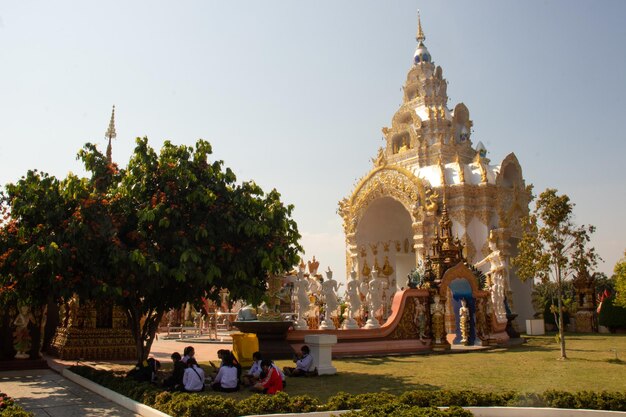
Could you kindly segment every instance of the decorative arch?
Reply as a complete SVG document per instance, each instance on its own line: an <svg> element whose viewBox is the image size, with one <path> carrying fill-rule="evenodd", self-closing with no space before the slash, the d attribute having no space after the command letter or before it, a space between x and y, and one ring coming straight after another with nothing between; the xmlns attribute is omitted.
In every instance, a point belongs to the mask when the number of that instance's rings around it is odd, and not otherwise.
<svg viewBox="0 0 626 417"><path fill-rule="evenodd" d="M376 199L383 197L390 197L400 202L409 213L413 222L417 222L416 209L423 205L426 198L424 181L417 177L410 171L402 167L393 165L382 165L375 168L364 178L358 184L348 200L340 203L340 213L346 221L346 214L351 217L350 221L352 230L345 230L348 232L353 231L370 203Z"/></svg>
<svg viewBox="0 0 626 417"><path fill-rule="evenodd" d="M479 287L477 280L473 272L466 266L462 263L458 263L458 264L448 269L444 274L441 282L439 288L439 294L442 298L446 298L447 293L450 283L454 280L459 278L463 278L467 280L471 287L473 295L483 291Z"/></svg>
<svg viewBox="0 0 626 417"><path fill-rule="evenodd" d="M508 188L512 188L515 186L521 187L524 183L523 179L521 166L517 158L514 153L511 153L502 161L500 171L496 179L496 185Z"/></svg>

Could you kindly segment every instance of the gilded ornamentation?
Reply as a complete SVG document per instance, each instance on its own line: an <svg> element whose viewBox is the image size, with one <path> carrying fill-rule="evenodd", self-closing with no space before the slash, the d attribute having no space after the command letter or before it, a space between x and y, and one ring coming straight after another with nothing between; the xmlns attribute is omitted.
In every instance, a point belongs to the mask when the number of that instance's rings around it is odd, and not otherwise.
<svg viewBox="0 0 626 417"><path fill-rule="evenodd" d="M381 167L387 164L386 156L384 151L383 148L379 148L379 150L376 158L371 161L373 162L375 167Z"/></svg>
<svg viewBox="0 0 626 417"><path fill-rule="evenodd" d="M363 277L369 277L370 273L371 273L371 269L368 264L366 259L364 259L363 262L363 266L361 272Z"/></svg>
<svg viewBox="0 0 626 417"><path fill-rule="evenodd" d="M423 336L421 338L417 305L423 305L423 304L418 297L413 297L405 299L406 300L400 321L395 329L389 336L390 339L395 340L399 340L425 338L427 333L427 326L424 326ZM427 316L424 314L424 320L427 320Z"/></svg>
<svg viewBox="0 0 626 417"><path fill-rule="evenodd" d="M445 334L444 323L444 319L445 307L438 294L433 297L433 302L430 307L431 314L432 328L434 340L435 344L440 344L444 343Z"/></svg>
<svg viewBox="0 0 626 417"><path fill-rule="evenodd" d="M382 269L382 273L387 277L388 277L393 274L394 270L394 269L390 264L388 257L389 256L385 256L385 259L384 264Z"/></svg>
<svg viewBox="0 0 626 417"><path fill-rule="evenodd" d="M456 160L459 178L459 182L462 184L465 184L465 181L464 168L461 162L460 161L458 153L456 155Z"/></svg>

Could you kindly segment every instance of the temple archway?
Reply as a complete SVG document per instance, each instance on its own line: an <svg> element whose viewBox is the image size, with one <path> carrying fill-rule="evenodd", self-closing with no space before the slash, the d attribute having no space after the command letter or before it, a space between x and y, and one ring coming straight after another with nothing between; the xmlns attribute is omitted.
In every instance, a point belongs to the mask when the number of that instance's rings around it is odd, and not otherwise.
<svg viewBox="0 0 626 417"><path fill-rule="evenodd" d="M368 275L368 271L375 268L388 278L390 289L406 287L407 275L415 265L415 256L412 243L413 237L411 216L402 203L391 197L381 197L371 202L366 209L358 224L356 234L356 243L359 249L359 263L361 267L359 273L361 277Z"/></svg>

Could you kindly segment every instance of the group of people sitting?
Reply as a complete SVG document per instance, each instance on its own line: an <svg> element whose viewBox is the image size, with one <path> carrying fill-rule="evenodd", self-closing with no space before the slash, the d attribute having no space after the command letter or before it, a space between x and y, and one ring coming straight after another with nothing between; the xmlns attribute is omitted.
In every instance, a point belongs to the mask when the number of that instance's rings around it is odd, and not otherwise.
<svg viewBox="0 0 626 417"><path fill-rule="evenodd" d="M294 360L296 367L284 367L282 371L269 359L263 359L262 354L256 351L253 355L253 364L246 374L242 375L242 368L232 352L224 349L217 352L218 358L222 361L218 367L210 361L211 370L207 376L204 370L198 364L194 356L196 352L192 346L185 347L182 358L179 352L172 353L171 357L173 364L172 374L163 380L163 387L171 391L196 392L204 391L206 380L214 391L229 392L238 391L242 385L248 387L254 392L273 394L283 390L286 385L285 375L293 377L311 375L315 374L313 367L313 360L308 346L304 345ZM145 366L138 366L127 375L138 380L149 382L157 382L156 373L161 366L157 360L149 358Z"/></svg>

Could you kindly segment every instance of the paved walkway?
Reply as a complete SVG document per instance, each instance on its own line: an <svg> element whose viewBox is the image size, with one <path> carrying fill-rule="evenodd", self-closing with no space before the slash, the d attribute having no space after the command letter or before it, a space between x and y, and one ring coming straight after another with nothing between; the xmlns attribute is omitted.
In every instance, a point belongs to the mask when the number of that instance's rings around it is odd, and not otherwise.
<svg viewBox="0 0 626 417"><path fill-rule="evenodd" d="M32 412L38 417L133 417L138 415L66 379L57 372L47 369L45 370L29 370L0 372L0 390L16 400L18 404L28 411ZM175 351L182 353L184 347L190 345L194 346L196 353L196 358L200 361L217 360L217 349L232 349L232 343L194 343L194 339L188 339L181 343L174 340L166 340L160 337L153 345L151 355L162 361L169 361L171 353ZM49 358L49 365L53 367L60 372L63 367L74 365L77 361L63 361ZM86 362L86 364L106 367L107 363L103 362Z"/></svg>
<svg viewBox="0 0 626 417"><path fill-rule="evenodd" d="M138 415L66 379L59 374L51 370L27 370L23 371L16 371L0 372L0 391L4 392L15 399L19 405L28 411L32 412L38 417L77 417L81 416L90 417L104 416L109 417L133 417Z"/></svg>

